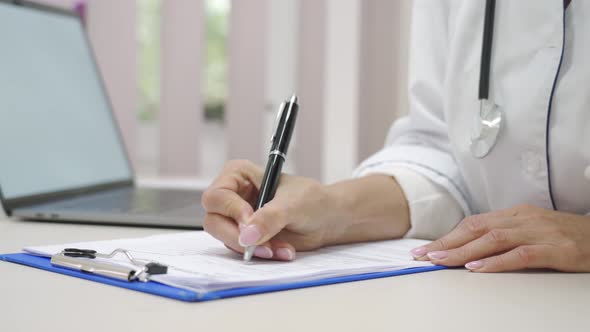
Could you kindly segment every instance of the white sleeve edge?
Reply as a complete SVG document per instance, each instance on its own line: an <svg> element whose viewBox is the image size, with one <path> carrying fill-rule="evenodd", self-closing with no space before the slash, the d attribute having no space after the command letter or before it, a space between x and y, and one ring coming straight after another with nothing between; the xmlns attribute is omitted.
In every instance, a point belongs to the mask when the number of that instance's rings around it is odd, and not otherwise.
<svg viewBox="0 0 590 332"><path fill-rule="evenodd" d="M386 174L395 177L405 195L409 208L411 228L405 235L406 238L436 239L450 232L464 216L463 209L457 201L445 188L435 183L423 175L407 167L398 165L385 168L380 167L376 168L366 168L357 174L359 176L365 176L373 174Z"/></svg>

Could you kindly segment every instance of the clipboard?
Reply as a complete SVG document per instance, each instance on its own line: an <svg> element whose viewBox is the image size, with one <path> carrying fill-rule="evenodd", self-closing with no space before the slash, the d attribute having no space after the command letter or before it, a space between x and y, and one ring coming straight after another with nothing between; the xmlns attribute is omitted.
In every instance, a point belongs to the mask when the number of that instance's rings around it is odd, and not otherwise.
<svg viewBox="0 0 590 332"><path fill-rule="evenodd" d="M126 281L97 274L52 265L50 257L37 256L25 253L16 253L0 255L0 260L23 265L52 272L101 283L109 285L173 299L188 302L201 302L234 297L281 291L295 289L374 279L441 270L447 268L442 266L436 266L418 267L392 271L369 273L327 278L307 281L271 284L261 286L245 287L200 293L166 285L153 281L144 282L138 281Z"/></svg>

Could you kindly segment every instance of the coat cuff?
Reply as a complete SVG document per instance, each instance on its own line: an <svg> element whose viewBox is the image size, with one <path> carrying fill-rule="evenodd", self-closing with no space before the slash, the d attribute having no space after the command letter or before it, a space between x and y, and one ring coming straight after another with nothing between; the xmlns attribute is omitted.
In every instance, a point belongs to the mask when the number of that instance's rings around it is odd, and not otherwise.
<svg viewBox="0 0 590 332"><path fill-rule="evenodd" d="M464 216L462 208L447 190L434 183L421 174L403 166L394 166L390 167L382 167L366 168L357 175L362 176L373 174L386 174L395 177L405 195L409 207L411 228L404 237L409 238L416 238L432 240L443 236L452 230L456 225Z"/></svg>
<svg viewBox="0 0 590 332"><path fill-rule="evenodd" d="M464 216L469 216L474 214L468 192L467 187L464 183L456 163L450 154L429 147L412 145L398 145L396 144L380 151L365 161L355 170L354 175L358 177L362 174L375 173L388 173L386 170L397 167L402 167L413 171L425 177L434 183L447 190L461 208Z"/></svg>

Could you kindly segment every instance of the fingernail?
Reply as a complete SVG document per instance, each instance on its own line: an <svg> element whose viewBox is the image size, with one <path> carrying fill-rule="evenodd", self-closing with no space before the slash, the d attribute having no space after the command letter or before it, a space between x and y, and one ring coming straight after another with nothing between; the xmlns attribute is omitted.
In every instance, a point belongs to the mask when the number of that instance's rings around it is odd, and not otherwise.
<svg viewBox="0 0 590 332"><path fill-rule="evenodd" d="M263 246L259 246L255 248L254 255L260 258L269 259L273 257L273 253L271 249L267 247Z"/></svg>
<svg viewBox="0 0 590 332"><path fill-rule="evenodd" d="M466 264L465 267L470 270L474 270L482 268L484 264L483 261L474 261Z"/></svg>
<svg viewBox="0 0 590 332"><path fill-rule="evenodd" d="M261 234L258 229L256 225L247 225L240 230L239 240L239 244L243 247L252 246L250 245L255 245L261 237Z"/></svg>
<svg viewBox="0 0 590 332"><path fill-rule="evenodd" d="M435 252L430 252L427 254L430 259L433 260L440 260L444 259L448 257L448 253L445 251L433 251Z"/></svg>
<svg viewBox="0 0 590 332"><path fill-rule="evenodd" d="M276 250L276 257L282 260L286 260L290 261L294 259L295 258L295 254L294 253L291 249L287 248L280 248Z"/></svg>
<svg viewBox="0 0 590 332"><path fill-rule="evenodd" d="M426 247L420 247L413 249L410 251L411 255L415 258L418 258L423 256L426 255L427 251Z"/></svg>

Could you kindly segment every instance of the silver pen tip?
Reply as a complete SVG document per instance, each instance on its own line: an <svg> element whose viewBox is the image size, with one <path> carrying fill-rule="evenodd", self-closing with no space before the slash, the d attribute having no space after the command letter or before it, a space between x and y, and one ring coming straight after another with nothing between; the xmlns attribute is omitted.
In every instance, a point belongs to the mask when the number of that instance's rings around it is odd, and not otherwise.
<svg viewBox="0 0 590 332"><path fill-rule="evenodd" d="M253 257L254 249L251 248L253 247L246 247L243 256L243 260L247 262L251 261L252 257Z"/></svg>
<svg viewBox="0 0 590 332"><path fill-rule="evenodd" d="M299 98L295 95L297 94L293 94L290 100L290 103L295 104L293 103L297 103L298 99Z"/></svg>

